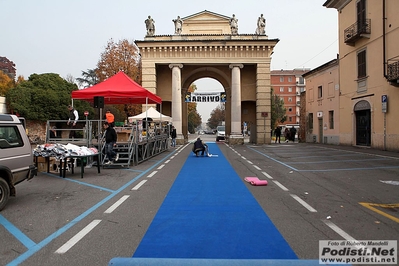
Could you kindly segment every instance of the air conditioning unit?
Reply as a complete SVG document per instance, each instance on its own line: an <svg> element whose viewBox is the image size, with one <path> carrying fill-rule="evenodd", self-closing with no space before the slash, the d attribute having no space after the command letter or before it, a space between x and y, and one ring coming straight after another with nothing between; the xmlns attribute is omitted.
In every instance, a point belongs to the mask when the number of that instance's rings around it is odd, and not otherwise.
<svg viewBox="0 0 399 266"><path fill-rule="evenodd" d="M322 118L323 116L323 112L319 111L321 112L317 112L317 116L318 118Z"/></svg>

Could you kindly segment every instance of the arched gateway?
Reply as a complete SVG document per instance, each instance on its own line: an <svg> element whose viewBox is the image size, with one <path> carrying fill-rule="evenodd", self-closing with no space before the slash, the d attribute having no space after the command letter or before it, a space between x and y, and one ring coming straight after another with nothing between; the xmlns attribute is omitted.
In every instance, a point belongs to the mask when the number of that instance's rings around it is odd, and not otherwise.
<svg viewBox="0 0 399 266"><path fill-rule="evenodd" d="M271 40L264 34L232 34L229 17L204 10L206 11L182 18L181 30L175 31L175 35L157 35L147 34L143 41L134 42L140 49L142 60L142 86L163 99L162 113L172 116L174 125L178 133L177 142L183 145L187 140L187 106L184 99L188 88L195 80L206 77L218 80L224 88L226 95L226 127L227 141L231 144L243 143L243 137L241 127L244 121L251 125L251 139L258 144L270 143L271 139L270 131L271 101L270 69L271 55L278 39ZM171 30L173 25L171 21Z"/></svg>

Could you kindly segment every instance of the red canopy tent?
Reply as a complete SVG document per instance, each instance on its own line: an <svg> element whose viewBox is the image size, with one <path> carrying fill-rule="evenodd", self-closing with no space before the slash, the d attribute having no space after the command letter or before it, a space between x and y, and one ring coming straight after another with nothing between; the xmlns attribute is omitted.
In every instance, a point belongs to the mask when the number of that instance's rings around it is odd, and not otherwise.
<svg viewBox="0 0 399 266"><path fill-rule="evenodd" d="M120 72L104 81L93 86L85 89L74 91L72 93L72 99L84 100L86 101L93 102L95 96L104 96L104 104L162 104L162 99L158 96L152 93L141 86L127 76L124 72L120 71Z"/></svg>

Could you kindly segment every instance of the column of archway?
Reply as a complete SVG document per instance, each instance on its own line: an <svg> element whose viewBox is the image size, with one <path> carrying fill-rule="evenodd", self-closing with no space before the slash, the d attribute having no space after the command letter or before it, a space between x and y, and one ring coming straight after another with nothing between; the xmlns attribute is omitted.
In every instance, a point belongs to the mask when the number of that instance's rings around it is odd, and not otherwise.
<svg viewBox="0 0 399 266"><path fill-rule="evenodd" d="M256 144L271 144L271 94L270 71L270 59L268 59L266 63L261 63L257 64L256 77L256 127L253 131L256 132ZM264 117L262 114L268 115ZM251 130L251 134L252 136L252 128Z"/></svg>
<svg viewBox="0 0 399 266"><path fill-rule="evenodd" d="M169 67L172 71L172 114L173 124L176 129L177 135L177 141L180 142L180 139L183 139L182 130L182 102L181 97L182 99L181 84L181 68L184 66L181 64L170 64Z"/></svg>
<svg viewBox="0 0 399 266"><path fill-rule="evenodd" d="M243 68L243 64L230 64L229 67L231 70L231 130L230 134L229 143L234 144L243 143L243 136L241 132L241 70L239 69Z"/></svg>

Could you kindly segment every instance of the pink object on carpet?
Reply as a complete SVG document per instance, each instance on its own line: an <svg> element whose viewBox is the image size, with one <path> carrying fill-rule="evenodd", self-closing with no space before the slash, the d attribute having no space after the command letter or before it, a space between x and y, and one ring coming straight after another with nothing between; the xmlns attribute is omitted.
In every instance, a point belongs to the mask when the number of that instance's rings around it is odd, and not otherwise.
<svg viewBox="0 0 399 266"><path fill-rule="evenodd" d="M261 180L257 177L245 177L244 180L252 185L257 186L266 186L268 184L267 180Z"/></svg>

